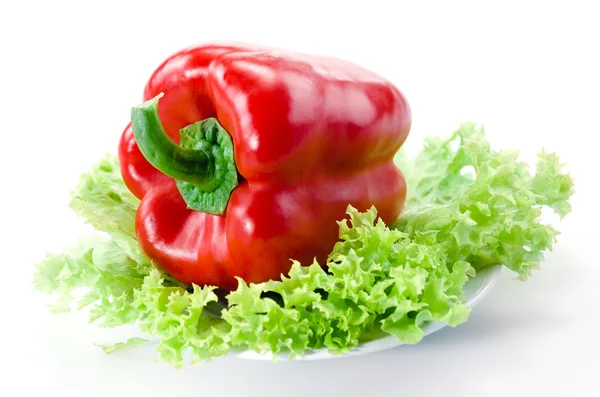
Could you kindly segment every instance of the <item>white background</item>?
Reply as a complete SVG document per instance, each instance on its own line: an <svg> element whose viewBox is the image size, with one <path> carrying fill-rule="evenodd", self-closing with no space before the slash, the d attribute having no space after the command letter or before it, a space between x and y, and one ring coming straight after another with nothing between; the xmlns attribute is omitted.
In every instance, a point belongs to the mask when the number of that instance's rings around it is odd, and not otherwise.
<svg viewBox="0 0 600 397"><path fill-rule="evenodd" d="M187 3L172 1L67 2L55 1L2 2L0 10L1 219L2 274L0 328L2 395L119 396L263 396L354 395L529 396L562 395L599 396L598 376L600 308L598 187L600 116L599 14L592 1L536 2L414 2L342 1L260 2L198 1ZM106 152L114 152L131 107L140 102L143 86L153 69L167 56L185 46L218 39L239 40L340 57L359 63L391 79L406 94L413 111L413 127L408 144L416 146L426 134L449 133L462 121L484 122L491 140L500 147L519 148L527 159L543 147L559 153L577 180L572 214L563 221L558 244L531 280L522 284L506 270L496 288L474 311L469 322L455 329L446 328L418 344L358 358L316 362L254 362L227 358L179 371L153 361L153 349L126 351L107 356L93 343L117 341L118 334L94 328L80 315L57 316L47 313L45 297L32 293L33 264L47 252L72 243L83 228L67 207L70 192L81 173Z"/></svg>

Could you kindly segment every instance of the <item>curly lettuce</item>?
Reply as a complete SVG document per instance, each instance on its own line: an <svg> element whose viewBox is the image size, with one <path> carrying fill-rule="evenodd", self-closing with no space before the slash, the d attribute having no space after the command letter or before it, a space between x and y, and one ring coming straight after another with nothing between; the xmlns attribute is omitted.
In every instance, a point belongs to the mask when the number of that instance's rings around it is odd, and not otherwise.
<svg viewBox="0 0 600 397"><path fill-rule="evenodd" d="M540 222L543 207L550 208L562 218L572 210L568 200L574 192L573 180L569 174L565 173L557 155L543 151L539 152L534 174L530 172L528 163L518 160L519 153L515 151L494 151L484 137L484 129L471 123L465 123L447 139L427 138L423 149L415 159L411 159L402 151L397 159L397 164L407 175L408 194L407 209L394 226L404 231L415 241L427 245L440 245L447 254L450 261L466 260L477 270L490 264L501 264L517 273L520 279L526 280L542 261L544 252L551 249L558 233L556 229ZM453 141L459 143L456 150L451 149Z"/></svg>
<svg viewBox="0 0 600 397"><path fill-rule="evenodd" d="M134 221L139 200L132 195L122 182L116 157L106 156L84 175L73 193L71 208L99 232L95 237L83 240L65 252L49 255L35 267L35 285L38 290L55 295L53 310L61 312L89 307L90 321L108 327L137 323L141 331L159 340L157 351L161 359L176 366L183 365L189 352L193 363L223 355L233 350L246 349L258 352L287 353L291 358L321 347L340 355L371 339L391 335L406 343L418 343L423 337L423 325L431 321L456 326L467 321L471 309L464 304L464 285L479 270L491 264L503 264L525 279L540 266L545 251L552 249L558 230L541 222L542 207L552 208L561 218L570 212L569 198L574 192L573 181L555 154L541 152L533 174L515 151L494 151L485 137L483 129L472 124L463 124L447 139L433 137L426 139L422 151L414 159L401 151L395 160L407 178L408 192L405 211L394 225L386 225L379 219L375 207L364 213L348 206L347 219L339 221L339 239L326 263L302 264L294 261L290 273L278 281L250 285L240 279L238 288L225 296L215 287L182 284L156 268L139 247L135 238ZM126 342L103 347L106 352L142 344L144 339L132 338Z"/></svg>

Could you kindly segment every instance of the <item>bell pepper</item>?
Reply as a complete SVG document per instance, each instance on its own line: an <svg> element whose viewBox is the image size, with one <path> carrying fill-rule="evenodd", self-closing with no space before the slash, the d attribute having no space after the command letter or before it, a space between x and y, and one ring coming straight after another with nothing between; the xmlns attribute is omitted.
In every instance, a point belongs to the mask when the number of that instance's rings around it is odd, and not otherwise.
<svg viewBox="0 0 600 397"><path fill-rule="evenodd" d="M136 216L136 234L142 248L158 267L182 282L235 289L238 278L255 283L280 278L288 272L294 259L306 265L316 260L324 264L339 237L339 221L344 219L349 205L364 212L374 205L385 224L392 224L402 211L407 193L404 177L392 159L406 139L411 125L410 109L403 94L389 81L357 65L338 59L290 52L272 48L231 44L211 43L183 50L170 56L153 72L144 89L144 102L131 110L131 121L122 133L118 152L122 176L127 186L141 201Z"/></svg>

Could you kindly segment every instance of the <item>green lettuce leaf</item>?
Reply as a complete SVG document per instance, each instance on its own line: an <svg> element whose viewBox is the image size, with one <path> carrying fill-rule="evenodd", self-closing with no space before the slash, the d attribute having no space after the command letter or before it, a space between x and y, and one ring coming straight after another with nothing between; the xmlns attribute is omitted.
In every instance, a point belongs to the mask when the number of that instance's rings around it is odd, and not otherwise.
<svg viewBox="0 0 600 397"><path fill-rule="evenodd" d="M543 207L552 208L561 218L572 210L568 201L574 190L573 181L569 174L563 172L563 166L556 155L540 151L534 174L530 173L528 163L518 160L518 151L494 151L485 139L483 128L466 122L448 139L431 138L426 140L424 148L415 159L411 159L402 151L397 159L397 163L407 176L408 194L406 211L394 226L408 234L414 241L427 245L438 245L447 253L450 263L464 259L478 269L493 264L501 264L518 273L519 278L524 280L531 276L532 270L538 269L545 251L551 249L558 232L554 227L540 222ZM459 144L456 150L451 150L452 142Z"/></svg>
<svg viewBox="0 0 600 397"><path fill-rule="evenodd" d="M132 337L125 342L120 342L113 345L97 345L104 350L105 353L110 354L114 353L116 351L120 350L127 349L143 345L149 342L149 340L141 338L136 337Z"/></svg>
<svg viewBox="0 0 600 397"><path fill-rule="evenodd" d="M394 225L386 225L378 218L376 208L362 213L348 206L348 219L339 221L339 239L326 263L302 264L294 261L291 271L281 280L249 285L240 279L238 287L223 300L212 286L185 285L158 270L141 250L135 238L134 221L139 200L132 195L123 183L116 158L108 155L86 173L73 193L71 208L99 232L94 237L83 240L63 253L49 255L36 266L35 285L38 290L56 295L52 310L62 312L89 307L90 320L107 327L137 323L141 331L159 340L157 350L162 360L179 367L190 357L192 363L224 355L233 350L247 349L259 352L285 353L292 357L322 347L336 354L342 354L371 339L391 334L405 343L418 343L423 337L423 325L434 321L456 326L467 321L470 310L464 303L464 286L476 271L492 264L503 264L525 279L541 264L544 252L553 246L559 231L541 221L542 207L549 207L562 217L572 210L568 201L573 192L573 182L555 154L541 152L534 172L530 174L528 164L518 160L518 152L493 150L485 139L483 129L471 124L464 124L447 139L434 137L426 139L422 150L414 159L401 151L395 160L407 178L408 193L405 211ZM105 348L107 352L142 344L142 339L134 338L126 342Z"/></svg>

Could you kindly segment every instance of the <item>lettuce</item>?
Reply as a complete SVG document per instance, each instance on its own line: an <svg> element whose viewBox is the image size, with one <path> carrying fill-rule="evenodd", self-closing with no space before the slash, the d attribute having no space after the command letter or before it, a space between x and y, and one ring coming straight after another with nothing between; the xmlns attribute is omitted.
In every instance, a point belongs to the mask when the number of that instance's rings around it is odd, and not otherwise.
<svg viewBox="0 0 600 397"><path fill-rule="evenodd" d="M339 221L339 239L325 264L293 262L292 270L282 280L249 285L240 279L238 288L223 298L213 286L184 285L155 268L136 242L134 224L138 200L128 190L121 179L117 159L109 154L84 175L73 193L71 208L99 232L94 237L83 240L65 252L49 255L35 266L35 288L55 296L52 309L59 312L88 307L91 321L106 327L137 323L141 331L159 340L157 350L161 359L176 366L183 365L189 352L193 363L223 355L233 350L247 349L259 352L285 352L292 357L320 347L340 355L371 339L392 334L404 343L418 343L423 337L423 325L432 320L456 326L467 321L470 310L464 303L463 285L479 270L491 264L503 264L524 280L539 268L544 253L555 243L559 231L541 221L543 207L552 208L561 218L571 211L569 200L574 191L573 182L555 154L541 152L533 174L515 151L494 151L485 139L484 129L471 124L463 124L447 139L436 137L427 138L420 153L412 159L402 150L395 159L407 179L408 193L405 211L394 225L386 225L379 219L375 207L363 213L349 206L348 219ZM102 347L108 352L142 344L144 339L132 338L127 342Z"/></svg>
<svg viewBox="0 0 600 397"><path fill-rule="evenodd" d="M563 166L556 155L541 151L538 155L535 173L530 174L528 162L518 161L518 151L494 151L485 139L483 128L470 123L462 125L449 139L432 138L426 139L424 148L415 159L411 159L402 151L397 159L398 166L406 172L408 185L407 210L394 226L404 231L416 242L427 245L439 245L447 253L449 262L466 260L477 270L490 264L502 264L517 273L520 279L526 280L542 261L544 251L551 249L558 233L556 229L540 222L543 208L550 208L562 218L572 210L568 199L574 192L573 181L569 174L563 172ZM456 150L451 149L452 143L459 143Z"/></svg>

